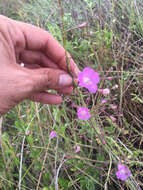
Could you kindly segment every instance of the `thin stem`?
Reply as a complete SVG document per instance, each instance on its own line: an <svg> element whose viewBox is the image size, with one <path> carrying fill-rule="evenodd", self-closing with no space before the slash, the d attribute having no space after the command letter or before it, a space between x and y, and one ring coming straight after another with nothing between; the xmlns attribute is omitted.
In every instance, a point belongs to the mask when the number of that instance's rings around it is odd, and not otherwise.
<svg viewBox="0 0 143 190"><path fill-rule="evenodd" d="M43 162L41 170L38 181L36 188L36 190L40 189L39 188L40 183L42 175L44 168L46 160L48 153L49 146L50 144L50 140L47 146L46 151Z"/></svg>
<svg viewBox="0 0 143 190"><path fill-rule="evenodd" d="M20 162L19 176L18 190L21 190L22 174L22 170L23 162L23 157L24 145L26 137L26 134L23 138L21 149ZM30 126L32 122L35 118L37 115L34 115L26 129L26 131L28 131ZM43 106L39 109L39 113L43 108L44 106Z"/></svg>
<svg viewBox="0 0 143 190"><path fill-rule="evenodd" d="M56 190L60 189L58 187L58 178L60 170L63 165L67 160L68 159L64 159L65 155L64 154L61 162L57 170L56 176L55 179L55 190Z"/></svg>

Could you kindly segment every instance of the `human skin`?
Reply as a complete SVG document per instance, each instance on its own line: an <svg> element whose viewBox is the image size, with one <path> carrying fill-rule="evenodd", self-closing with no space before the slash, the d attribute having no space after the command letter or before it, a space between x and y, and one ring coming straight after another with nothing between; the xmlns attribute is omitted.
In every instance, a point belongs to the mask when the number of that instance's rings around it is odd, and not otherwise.
<svg viewBox="0 0 143 190"><path fill-rule="evenodd" d="M13 107L25 99L28 99L45 104L59 104L63 101L61 97L58 93L66 94L71 94L73 89L73 78L68 73L65 52L64 48L46 31L32 25L10 19L4 16L0 15L0 116L6 113ZM69 61L71 74L76 78L79 70L70 55L68 54ZM47 91L53 89L57 92L56 94L52 94ZM24 63L24 67L21 67L20 63Z"/></svg>

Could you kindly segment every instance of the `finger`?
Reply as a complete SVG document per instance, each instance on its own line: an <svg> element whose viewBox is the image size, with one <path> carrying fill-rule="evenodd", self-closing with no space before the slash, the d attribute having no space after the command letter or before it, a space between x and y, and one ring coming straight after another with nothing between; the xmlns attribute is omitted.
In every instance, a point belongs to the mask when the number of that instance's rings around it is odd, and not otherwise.
<svg viewBox="0 0 143 190"><path fill-rule="evenodd" d="M40 65L36 64L32 64L22 63L24 64L23 67L30 69L40 69L41 68Z"/></svg>
<svg viewBox="0 0 143 190"><path fill-rule="evenodd" d="M40 92L42 93L36 93L29 97L28 99L29 99L35 102L39 102L43 104L53 104L54 105L61 104L62 100L61 96L59 96L57 95L44 92Z"/></svg>
<svg viewBox="0 0 143 190"><path fill-rule="evenodd" d="M54 69L48 68L41 68L43 69L27 70L28 73L29 71L29 77L32 79L33 91L37 92L46 90L51 89L59 89L64 88L70 86L72 86L72 78L68 74L61 70Z"/></svg>
<svg viewBox="0 0 143 190"><path fill-rule="evenodd" d="M60 94L64 94L64 95L68 94L72 94L73 90L73 87L72 86L66 87L63 88L63 87L59 89L60 88L56 86L55 85L53 89L60 93ZM24 64L24 67L30 69L40 69L42 68L38 65L34 64Z"/></svg>
<svg viewBox="0 0 143 190"><path fill-rule="evenodd" d="M55 90L59 92L61 94L65 94L63 95L69 94L67 95L72 94L73 90L73 87L71 86L63 88L60 88L60 89L56 86L55 85L54 90ZM41 67L39 65L35 64L24 64L24 67L30 69L40 69Z"/></svg>
<svg viewBox="0 0 143 190"><path fill-rule="evenodd" d="M43 67L53 68L57 69L59 67L56 64L45 55L41 52L28 50L24 50L20 55L20 61L30 65L35 64L36 64Z"/></svg>
<svg viewBox="0 0 143 190"><path fill-rule="evenodd" d="M28 24L16 21L15 21L22 31L24 35L26 44L26 49L29 50L40 51L44 52L46 56L47 56L62 69L63 69L66 71L68 70L66 60L65 49L53 38L51 34L46 31L39 28L35 26ZM68 54L70 68L72 73L73 73L76 77L79 72L79 70L77 66L74 62L72 58Z"/></svg>

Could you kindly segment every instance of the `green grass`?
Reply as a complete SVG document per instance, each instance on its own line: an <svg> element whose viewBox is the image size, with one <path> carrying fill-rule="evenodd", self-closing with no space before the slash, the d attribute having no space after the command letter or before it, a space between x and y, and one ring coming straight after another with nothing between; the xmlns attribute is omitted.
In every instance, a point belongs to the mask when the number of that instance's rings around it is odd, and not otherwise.
<svg viewBox="0 0 143 190"><path fill-rule="evenodd" d="M142 72L143 57L139 56L143 53L143 5L142 0L120 0L100 1L84 0L73 0L63 1L64 17L62 18L58 1L42 0L30 0L23 3L8 2L3 1L0 6L1 13L13 18L34 24L43 28L51 32L54 37L68 50L81 70L87 66L95 69L100 75L101 81L98 87L102 89L105 88L110 88L110 93L106 98L108 103L100 104L103 96L100 92L92 95L83 89L75 88L74 92L71 97L64 97L62 105L56 106L43 105L27 101L22 103L10 111L7 115L3 117L2 130L2 143L0 157L0 188L3 190L16 190L20 185L22 190L35 189L39 185L39 189L44 190L55 190L58 184L59 190L99 190L104 189L121 190L138 190L143 188L143 132L142 134L143 119ZM123 182L116 178L117 165L120 160L130 168L132 175L127 181ZM77 106L85 106L91 110L92 118L88 121L82 121L77 119ZM49 135L52 130L56 131L58 137L50 140ZM80 28L80 24L87 21L88 27ZM63 43L63 31L66 32L66 43ZM77 144L81 148L78 154L75 153ZM112 121L110 116L116 117L116 121ZM27 130L31 131L29 135L25 135ZM106 80L111 76L113 80ZM117 105L115 110L112 105ZM61 24L64 24L64 31ZM119 88L114 88L116 84Z"/></svg>

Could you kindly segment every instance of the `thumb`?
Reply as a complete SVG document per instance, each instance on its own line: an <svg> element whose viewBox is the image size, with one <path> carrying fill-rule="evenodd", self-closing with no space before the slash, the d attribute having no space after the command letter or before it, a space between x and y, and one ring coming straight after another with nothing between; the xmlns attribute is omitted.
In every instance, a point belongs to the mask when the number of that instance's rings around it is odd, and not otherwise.
<svg viewBox="0 0 143 190"><path fill-rule="evenodd" d="M55 90L70 86L72 85L72 79L70 75L65 72L61 70L48 68L44 68L40 69L30 70L31 73L29 74L32 76L33 82L33 91L36 92L37 92L50 89L55 89Z"/></svg>

